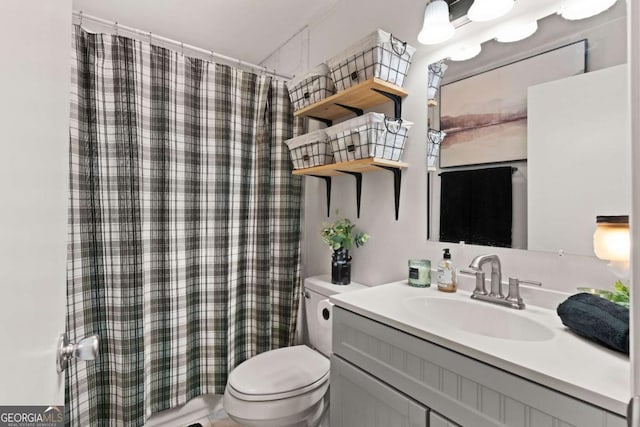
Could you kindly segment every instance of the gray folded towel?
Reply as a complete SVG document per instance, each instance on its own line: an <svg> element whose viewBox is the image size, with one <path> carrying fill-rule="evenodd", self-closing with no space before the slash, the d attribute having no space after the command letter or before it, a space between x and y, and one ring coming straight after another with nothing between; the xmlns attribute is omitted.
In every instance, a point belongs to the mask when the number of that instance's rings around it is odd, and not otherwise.
<svg viewBox="0 0 640 427"><path fill-rule="evenodd" d="M558 306L557 313L561 319L563 324L576 333L617 351L629 354L629 309L602 298L588 293L581 293L572 296Z"/></svg>

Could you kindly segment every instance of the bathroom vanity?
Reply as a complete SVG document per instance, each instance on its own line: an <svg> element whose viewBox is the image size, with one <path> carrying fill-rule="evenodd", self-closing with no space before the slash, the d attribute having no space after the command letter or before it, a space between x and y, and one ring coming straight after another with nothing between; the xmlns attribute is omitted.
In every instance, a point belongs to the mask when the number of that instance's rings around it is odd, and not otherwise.
<svg viewBox="0 0 640 427"><path fill-rule="evenodd" d="M331 427L373 426L488 427L504 426L515 427L625 427L626 423L624 416L629 395L629 362L627 357L600 347L574 335L563 326L553 310L532 306L520 311L471 300L465 291L446 296L432 289L411 288L401 281L331 298L334 304L333 353L331 360Z"/></svg>

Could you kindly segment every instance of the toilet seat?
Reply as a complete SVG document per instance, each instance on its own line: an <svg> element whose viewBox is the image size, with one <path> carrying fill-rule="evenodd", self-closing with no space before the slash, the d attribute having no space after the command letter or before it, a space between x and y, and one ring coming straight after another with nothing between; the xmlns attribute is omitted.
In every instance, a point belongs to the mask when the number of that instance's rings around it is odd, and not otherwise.
<svg viewBox="0 0 640 427"><path fill-rule="evenodd" d="M305 346L295 346L266 352L249 359L234 369L230 374L224 396L224 407L231 418L245 425L251 426L272 427L305 425L310 420L321 416L328 405L329 371L329 361L321 354Z"/></svg>
<svg viewBox="0 0 640 427"><path fill-rule="evenodd" d="M304 394L321 386L329 377L329 362L326 357L304 345L288 347L265 352L249 359L234 369L229 376L227 385L229 392L239 399L250 401L264 401L284 399Z"/></svg>
<svg viewBox="0 0 640 427"><path fill-rule="evenodd" d="M246 394L239 391L229 384L227 384L227 389L231 395L238 399L246 401L269 401L286 399L303 395L318 388L323 386L329 379L329 371L322 378L315 382L304 387L278 393L262 394Z"/></svg>
<svg viewBox="0 0 640 427"><path fill-rule="evenodd" d="M238 399L231 393L229 386L224 394L223 402L225 410L231 419L245 426L253 427L316 426L316 421L321 417L328 407L329 403L328 396L329 382L325 381L320 387L303 394L285 399L266 401L247 401Z"/></svg>

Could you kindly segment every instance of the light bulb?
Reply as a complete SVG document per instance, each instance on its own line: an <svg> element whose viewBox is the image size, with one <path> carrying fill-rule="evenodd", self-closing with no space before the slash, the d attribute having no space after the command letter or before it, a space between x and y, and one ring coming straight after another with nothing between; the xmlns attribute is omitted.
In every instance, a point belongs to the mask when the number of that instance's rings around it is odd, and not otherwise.
<svg viewBox="0 0 640 427"><path fill-rule="evenodd" d="M525 24L510 24L500 29L495 37L497 41L503 43L507 43L519 41L527 38L532 35L537 31L538 27L537 21L535 21Z"/></svg>
<svg viewBox="0 0 640 427"><path fill-rule="evenodd" d="M454 61L464 61L476 57L481 51L481 45L477 44L478 45L465 45L456 47L450 50L448 57Z"/></svg>
<svg viewBox="0 0 640 427"><path fill-rule="evenodd" d="M476 22L483 22L492 20L500 17L508 13L512 8L515 0L474 0L474 1L469 10L467 15L470 20Z"/></svg>
<svg viewBox="0 0 640 427"><path fill-rule="evenodd" d="M432 45L441 43L449 39L453 36L455 29L449 19L449 11L448 4L443 0L436 0L429 3L425 10L423 25L422 29L418 35L418 40L421 44Z"/></svg>
<svg viewBox="0 0 640 427"><path fill-rule="evenodd" d="M571 20L578 20L591 17L603 12L613 6L617 0L567 0L560 9L559 13L564 19Z"/></svg>

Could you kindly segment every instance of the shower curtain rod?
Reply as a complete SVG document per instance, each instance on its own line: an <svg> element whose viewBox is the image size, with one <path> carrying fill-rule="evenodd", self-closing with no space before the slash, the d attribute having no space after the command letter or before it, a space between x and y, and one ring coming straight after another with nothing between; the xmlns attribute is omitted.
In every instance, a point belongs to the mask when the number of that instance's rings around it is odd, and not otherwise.
<svg viewBox="0 0 640 427"><path fill-rule="evenodd" d="M73 11L73 17L81 27L85 21L90 21L102 25L114 28L116 35L121 30L132 34L139 37L144 36L149 38L149 41L153 40L179 47L183 54L185 49L204 55L208 57L218 59L228 63L237 64L237 66L259 70L263 73L288 80L294 76L279 73L275 70L270 70L266 67L214 52L214 51L201 48L154 34L153 33L122 25L114 21L110 21L90 15L85 14L81 11Z"/></svg>

